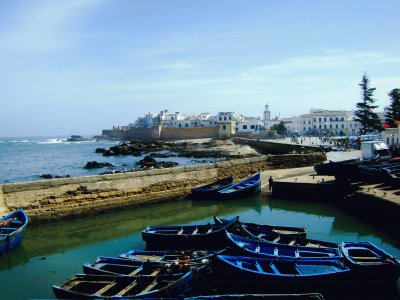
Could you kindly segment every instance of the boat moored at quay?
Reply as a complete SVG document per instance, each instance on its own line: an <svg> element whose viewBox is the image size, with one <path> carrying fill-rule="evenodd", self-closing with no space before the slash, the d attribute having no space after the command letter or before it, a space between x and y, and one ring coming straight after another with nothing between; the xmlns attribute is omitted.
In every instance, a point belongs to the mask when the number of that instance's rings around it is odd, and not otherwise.
<svg viewBox="0 0 400 300"><path fill-rule="evenodd" d="M236 235L228 231L235 231L241 222L237 217L227 222L223 222L219 225L225 235L223 249L217 250L170 250L172 243L165 243L164 237L159 238L158 245L164 244L165 250L153 251L133 250L123 254L118 258L110 257L100 257L93 263L84 265L84 274L77 274L53 286L54 293L57 297L65 299L76 298L98 298L111 299L128 298L215 299L221 299L224 295L229 299L325 299L345 299L348 295L355 299L363 290L363 283L370 282L385 274L390 274L378 285L369 286L375 295L386 289L400 274L400 264L396 258L370 243L361 243L343 242L335 248L286 245ZM175 225L173 226L157 226L157 231L166 232L181 230L191 229L204 225ZM197 235L191 234L190 238L194 245L203 245L204 240L199 236L201 243L195 241ZM219 240L209 239L208 249L221 244ZM220 236L214 236L215 239L220 239ZM386 285L382 283L387 280Z"/></svg>

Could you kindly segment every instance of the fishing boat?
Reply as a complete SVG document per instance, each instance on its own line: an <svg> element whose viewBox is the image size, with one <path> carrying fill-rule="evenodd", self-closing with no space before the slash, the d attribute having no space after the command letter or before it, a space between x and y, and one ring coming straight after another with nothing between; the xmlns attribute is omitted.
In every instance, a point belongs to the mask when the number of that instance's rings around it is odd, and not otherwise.
<svg viewBox="0 0 400 300"><path fill-rule="evenodd" d="M168 263L185 262L189 262L194 263L203 261L208 260L215 255L224 253L225 249L220 250L179 250L157 251L135 250L131 250L126 253L118 255L121 258L142 262L146 261L163 262Z"/></svg>
<svg viewBox="0 0 400 300"><path fill-rule="evenodd" d="M218 191L223 189L231 185L232 185L233 180L233 176L231 176L226 178L216 181L212 183L197 187L193 188L191 191L191 196L195 198L201 198L214 197L216 196Z"/></svg>
<svg viewBox="0 0 400 300"><path fill-rule="evenodd" d="M56 297L60 299L117 299L140 298L176 297L186 293L192 289L190 283L196 273L192 270L183 275L149 276L124 276L102 275L94 275L80 274L74 275L62 282L52 287Z"/></svg>
<svg viewBox="0 0 400 300"><path fill-rule="evenodd" d="M217 255L212 262L212 269L215 274L215 280L222 290L240 291L244 293L250 292L255 293L278 292L282 291L287 292L314 292L318 287L318 291L332 290L349 279L350 269L337 260L313 260L305 259L299 260L267 258L235 256Z"/></svg>
<svg viewBox="0 0 400 300"><path fill-rule="evenodd" d="M236 217L229 222L221 224L190 225L170 226L150 226L142 231L142 238L146 243L146 248L157 249L206 249L211 246L216 249L221 249L225 247L226 240L225 237L225 230L237 226L239 217Z"/></svg>
<svg viewBox="0 0 400 300"><path fill-rule="evenodd" d="M173 263L165 263L157 261L138 261L121 258L109 257L98 257L94 263L85 263L83 266L83 270L85 274L101 275L115 275L138 276L161 276L174 274L175 275L181 275L187 272L192 268L196 268L205 267L206 261L194 263L190 263L189 261L177 261Z"/></svg>
<svg viewBox="0 0 400 300"><path fill-rule="evenodd" d="M18 246L21 242L25 233L28 222L28 218L26 214L23 209L19 209L5 216L0 219L0 252L5 252Z"/></svg>
<svg viewBox="0 0 400 300"><path fill-rule="evenodd" d="M281 226L262 224L251 223L243 222L239 221L240 229L248 236L256 239L263 238L263 236L278 235L292 236L301 237L306 237L306 229L301 227L295 227ZM222 219L218 217L214 216L214 220L215 224L220 224L231 220Z"/></svg>
<svg viewBox="0 0 400 300"><path fill-rule="evenodd" d="M257 240L260 240L277 244L287 245L294 246L299 246L319 248L339 248L339 244L333 242L310 239L303 237L305 234L305 228L302 233L301 228L291 227L287 227L289 231L285 231L283 226L281 230L270 231L268 228L268 225L260 225L249 223L239 222L239 226L234 227L226 230L229 232L238 235ZM300 233L297 236L296 232Z"/></svg>
<svg viewBox="0 0 400 300"><path fill-rule="evenodd" d="M287 294L283 294L279 293L279 294L273 293L275 294L228 294L216 295L198 296L186 298L184 299L191 300L208 300L217 299L215 300L222 299L220 300L231 299L253 300L257 299L278 300L294 299L299 300L322 300L325 298L319 293L305 293Z"/></svg>
<svg viewBox="0 0 400 300"><path fill-rule="evenodd" d="M282 259L318 259L316 260L330 259L343 260L343 256L341 252L338 248L320 248L296 246L281 244L276 244L268 241L256 240L235 235L227 232L226 234L229 242L230 252L240 255L247 256L265 257L269 258Z"/></svg>
<svg viewBox="0 0 400 300"><path fill-rule="evenodd" d="M361 242L357 243L349 242L343 242L341 245L341 249L345 259L345 263L364 280L367 279L378 281L382 283L394 283L400 275L400 261L393 256L369 242Z"/></svg>
<svg viewBox="0 0 400 300"><path fill-rule="evenodd" d="M234 184L221 190L217 192L218 196L220 199L224 199L249 196L254 194L260 192L261 186L261 177L260 173L258 173L253 176L236 184Z"/></svg>

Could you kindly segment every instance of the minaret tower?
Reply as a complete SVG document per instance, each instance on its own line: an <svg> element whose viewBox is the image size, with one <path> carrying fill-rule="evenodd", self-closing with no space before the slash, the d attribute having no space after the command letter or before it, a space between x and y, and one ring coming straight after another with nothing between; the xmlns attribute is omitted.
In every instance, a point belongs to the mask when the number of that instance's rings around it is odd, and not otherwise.
<svg viewBox="0 0 400 300"><path fill-rule="evenodd" d="M266 103L265 108L263 114L263 118L264 124L266 127L266 129L270 129L270 120L271 114L269 110L269 105L267 104Z"/></svg>

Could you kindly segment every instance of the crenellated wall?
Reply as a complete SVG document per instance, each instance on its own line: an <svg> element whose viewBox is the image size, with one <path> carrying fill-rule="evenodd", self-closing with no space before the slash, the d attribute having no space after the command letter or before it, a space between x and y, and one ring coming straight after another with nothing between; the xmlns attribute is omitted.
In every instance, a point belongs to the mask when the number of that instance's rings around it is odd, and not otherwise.
<svg viewBox="0 0 400 300"><path fill-rule="evenodd" d="M3 203L3 210L15 210L19 208L25 209L32 223L52 221L77 215L84 215L97 213L109 210L181 198L188 195L193 187L213 181L231 175L237 180L248 177L258 171L281 166L309 166L326 159L319 154L310 154L308 155L295 155L265 156L225 161L193 166L162 169L92 176L72 178L66 178L20 183L1 185L0 198L0 204Z"/></svg>

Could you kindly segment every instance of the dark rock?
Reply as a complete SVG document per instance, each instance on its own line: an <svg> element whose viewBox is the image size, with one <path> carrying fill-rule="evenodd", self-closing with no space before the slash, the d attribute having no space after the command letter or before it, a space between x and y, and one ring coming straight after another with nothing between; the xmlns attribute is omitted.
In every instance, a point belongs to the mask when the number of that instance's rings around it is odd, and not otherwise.
<svg viewBox="0 0 400 300"><path fill-rule="evenodd" d="M60 178L68 178L71 176L69 175L58 175L53 178L55 178L59 179Z"/></svg>
<svg viewBox="0 0 400 300"><path fill-rule="evenodd" d="M40 175L41 178L46 179L52 179L53 177L53 175L49 174L44 174Z"/></svg>
<svg viewBox="0 0 400 300"><path fill-rule="evenodd" d="M81 137L83 136L77 135L71 135L71 138L67 139L67 142L74 142L83 141L87 141L88 139Z"/></svg>
<svg viewBox="0 0 400 300"><path fill-rule="evenodd" d="M136 163L138 165L145 170L155 168L161 169L162 168L166 168L173 167L178 165L179 164L175 162L171 162L163 161L158 162L153 158L149 156L145 156L143 159Z"/></svg>
<svg viewBox="0 0 400 300"><path fill-rule="evenodd" d="M93 161L89 161L84 168L87 169L100 168L109 167L113 167L113 164L109 163L99 162Z"/></svg>
<svg viewBox="0 0 400 300"><path fill-rule="evenodd" d="M107 150L103 148L96 148L95 153L105 153Z"/></svg>

